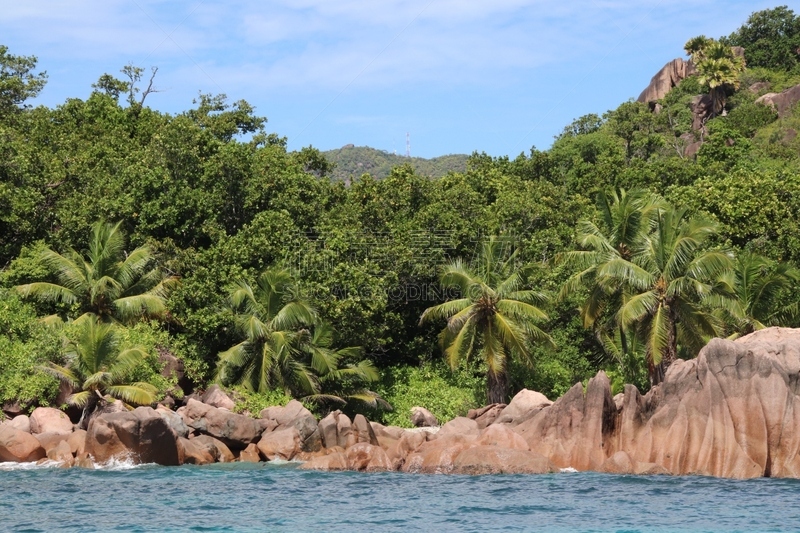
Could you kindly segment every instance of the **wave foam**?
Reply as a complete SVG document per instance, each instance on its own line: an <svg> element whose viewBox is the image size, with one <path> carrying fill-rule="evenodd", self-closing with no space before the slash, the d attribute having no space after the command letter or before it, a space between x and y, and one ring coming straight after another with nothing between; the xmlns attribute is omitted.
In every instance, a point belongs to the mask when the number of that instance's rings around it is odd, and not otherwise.
<svg viewBox="0 0 800 533"><path fill-rule="evenodd" d="M93 465L95 470L118 471L130 470L147 466L152 466L152 464L142 464L135 462L133 458L127 457L129 458L113 458L104 463L97 464Z"/></svg>
<svg viewBox="0 0 800 533"><path fill-rule="evenodd" d="M40 462L0 462L0 471L30 470L46 469L51 468L56 468L60 467L62 463L57 461L48 460Z"/></svg>

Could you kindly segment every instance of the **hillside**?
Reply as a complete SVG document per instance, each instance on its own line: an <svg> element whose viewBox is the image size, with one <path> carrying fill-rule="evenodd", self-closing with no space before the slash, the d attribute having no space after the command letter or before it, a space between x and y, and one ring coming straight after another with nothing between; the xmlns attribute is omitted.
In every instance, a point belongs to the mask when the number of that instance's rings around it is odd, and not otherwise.
<svg viewBox="0 0 800 533"><path fill-rule="evenodd" d="M414 157L409 158L368 147L357 147L349 145L342 148L323 152L324 156L331 162L335 163L336 167L330 176L338 182L355 176L357 177L367 173L378 179L386 178L394 167L409 163L416 173L428 177L440 177L445 175L449 172L465 172L469 156L461 154L447 155L429 159Z"/></svg>

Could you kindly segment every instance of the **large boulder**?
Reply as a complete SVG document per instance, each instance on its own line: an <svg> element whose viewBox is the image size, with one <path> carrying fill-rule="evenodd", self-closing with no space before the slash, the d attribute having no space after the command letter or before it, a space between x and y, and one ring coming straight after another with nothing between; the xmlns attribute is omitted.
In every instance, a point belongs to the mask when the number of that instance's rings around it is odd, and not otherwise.
<svg viewBox="0 0 800 533"><path fill-rule="evenodd" d="M483 446L493 446L524 451L530 451L529 446L523 437L505 425L496 424L490 426L481 432L476 442L476 445Z"/></svg>
<svg viewBox="0 0 800 533"><path fill-rule="evenodd" d="M495 422L498 417L507 406L507 404L501 403L495 403L476 409L472 409L468 411L467 418L475 420L480 430L484 429Z"/></svg>
<svg viewBox="0 0 800 533"><path fill-rule="evenodd" d="M353 430L352 423L349 418L338 410L330 413L318 423L318 429L322 441L322 445L326 448L331 448L338 446L344 449L356 444L358 437L357 432Z"/></svg>
<svg viewBox="0 0 800 533"><path fill-rule="evenodd" d="M257 444L260 454L265 460L272 461L277 459L284 460L291 460L302 450L302 439L300 433L296 427L290 425L264 434Z"/></svg>
<svg viewBox="0 0 800 533"><path fill-rule="evenodd" d="M352 427L356 435L356 439L357 443L366 443L377 446L379 443L372 427L368 420L362 414L357 414L353 420Z"/></svg>
<svg viewBox="0 0 800 533"><path fill-rule="evenodd" d="M179 444L181 455L181 463L186 464L203 465L215 463L218 455L218 449L211 443L195 439L187 439L179 436Z"/></svg>
<svg viewBox="0 0 800 533"><path fill-rule="evenodd" d="M542 409L549 406L553 403L545 396L539 392L526 389L523 389L518 392L507 406L502 411L493 422L496 424L506 424L514 426L519 424L532 417Z"/></svg>
<svg viewBox="0 0 800 533"><path fill-rule="evenodd" d="M450 437L451 436L466 436L477 437L480 431L476 421L463 417L457 417L442 426L440 430L429 438L431 440Z"/></svg>
<svg viewBox="0 0 800 533"><path fill-rule="evenodd" d="M73 430L73 424L67 415L63 412L55 408L39 407L32 412L30 418L30 428L32 434L43 433L70 434Z"/></svg>
<svg viewBox="0 0 800 533"><path fill-rule="evenodd" d="M21 431L5 424L0 426L0 461L9 462L23 462L38 461L46 456L46 452L37 439L29 433Z"/></svg>
<svg viewBox="0 0 800 533"><path fill-rule="evenodd" d="M63 440L56 446L47 451L47 458L56 462L61 463L65 466L72 466L74 463L74 457L71 451L69 443L65 440Z"/></svg>
<svg viewBox="0 0 800 533"><path fill-rule="evenodd" d="M261 458L256 444L251 444L241 452L238 459L240 462L255 463L260 462Z"/></svg>
<svg viewBox="0 0 800 533"><path fill-rule="evenodd" d="M626 451L618 451L606 460L603 464L600 469L601 472L620 475L625 474L633 474L636 470L636 466Z"/></svg>
<svg viewBox="0 0 800 533"><path fill-rule="evenodd" d="M706 122L714 115L714 102L709 94L694 96L690 103L690 109L692 113L692 129L696 131L704 131ZM696 150L687 148L684 154L687 158L694 154L702 143L700 143Z"/></svg>
<svg viewBox="0 0 800 533"><path fill-rule="evenodd" d="M291 426L296 428L301 436L302 450L308 452L314 452L319 451L322 447L322 437L319 430L317 421L313 414L307 409L298 400L291 400L285 407L277 406L270 407L261 411L260 416L261 419L274 422L277 426L277 429L282 429Z"/></svg>
<svg viewBox="0 0 800 533"><path fill-rule="evenodd" d="M201 433L211 436L225 443L230 449L241 450L245 448L250 444L257 442L265 428L265 424L246 416L233 413L225 409L212 407L194 399L190 399L185 407L180 413L187 425Z"/></svg>
<svg viewBox="0 0 800 533"><path fill-rule="evenodd" d="M349 470L347 455L343 452L336 452L327 455L314 457L300 466L300 469L305 470L334 471Z"/></svg>
<svg viewBox="0 0 800 533"><path fill-rule="evenodd" d="M97 463L104 463L113 459L122 460L131 460L137 463L153 463L170 466L180 464L180 456L177 437L168 424L155 410L149 407L140 407L132 411L104 414L92 419L86 434L86 450Z"/></svg>
<svg viewBox="0 0 800 533"><path fill-rule="evenodd" d="M411 408L411 412L410 419L412 424L416 427L434 427L440 425L437 419L430 411L423 407L416 406Z"/></svg>
<svg viewBox="0 0 800 533"><path fill-rule="evenodd" d="M53 448L60 444L61 442L66 441L71 437L71 434L47 433L41 433L32 435L38 440L41 445L45 450L45 452L49 452Z"/></svg>
<svg viewBox="0 0 800 533"><path fill-rule="evenodd" d="M85 452L85 447L87 431L83 430L77 430L68 437L67 441L70 447L72 454L76 456L81 455Z"/></svg>
<svg viewBox="0 0 800 533"><path fill-rule="evenodd" d="M462 435L457 433L424 442L413 452L408 454L402 467L403 472L440 474L452 473L455 468L455 460L461 452L473 446L477 438L477 434Z"/></svg>
<svg viewBox="0 0 800 533"><path fill-rule="evenodd" d="M643 397L633 386L627 386L617 442L611 442L609 448L623 450L637 463L653 463L676 475L697 474L734 478L773 477L800 477L800 329L767 328L733 341L713 339L694 360L676 362L669 369L662 384Z"/></svg>
<svg viewBox="0 0 800 533"><path fill-rule="evenodd" d="M461 452L456 458L453 465L452 473L473 475L494 474L539 474L557 472L558 470L546 457L526 450L512 449L495 446L488 446L482 445L468 448Z"/></svg>
<svg viewBox="0 0 800 533"><path fill-rule="evenodd" d="M349 469L358 471L375 472L389 471L394 470L393 462L389 458L385 451L381 447L370 444L366 442L359 442L346 450L347 462Z"/></svg>
<svg viewBox="0 0 800 533"><path fill-rule="evenodd" d="M657 73L652 78L649 84L640 95L636 101L646 103L653 103L664 98L668 93L684 79L695 73L695 68L692 63L681 58L677 58L669 62Z"/></svg>
<svg viewBox="0 0 800 533"><path fill-rule="evenodd" d="M514 428L526 441L532 451L549 458L559 468L571 467L580 470L598 470L607 457L605 442L610 439L616 427L617 410L610 389L610 383L605 373L601 371L589 381L585 394L581 383L577 383L569 391L550 406L542 409L533 417Z"/></svg>
<svg viewBox="0 0 800 533"><path fill-rule="evenodd" d="M223 442L208 435L201 435L191 439L191 442L208 450L211 454L216 462L224 463L235 461L235 457L231 451Z"/></svg>
<svg viewBox="0 0 800 533"><path fill-rule="evenodd" d="M31 426L29 417L25 415L18 415L12 419L4 421L1 425L7 425L16 429L27 433L31 433Z"/></svg>
<svg viewBox="0 0 800 533"><path fill-rule="evenodd" d="M756 100L756 103L761 103L773 107L777 112L779 117L783 118L791 114L792 109L800 102L800 85L796 85L780 93L769 93L765 94Z"/></svg>
<svg viewBox="0 0 800 533"><path fill-rule="evenodd" d="M159 405L156 409L156 411L169 425L174 432L180 437L187 438L190 432L190 428L186 424L182 416L166 407Z"/></svg>
<svg viewBox="0 0 800 533"><path fill-rule="evenodd" d="M202 402L213 407L225 409L233 411L236 403L217 385L211 385L202 396Z"/></svg>

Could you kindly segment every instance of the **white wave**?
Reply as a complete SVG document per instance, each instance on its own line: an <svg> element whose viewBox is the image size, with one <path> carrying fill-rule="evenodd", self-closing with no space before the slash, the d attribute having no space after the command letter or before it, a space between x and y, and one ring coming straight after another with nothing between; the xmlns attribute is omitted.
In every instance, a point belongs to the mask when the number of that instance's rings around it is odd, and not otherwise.
<svg viewBox="0 0 800 533"><path fill-rule="evenodd" d="M560 469L560 472L565 473L575 473L579 472L575 469L571 467L566 467L568 468L564 468Z"/></svg>
<svg viewBox="0 0 800 533"><path fill-rule="evenodd" d="M94 463L94 470L117 471L121 471L134 469L153 465L153 463L149 464L142 464L135 462L133 458L129 457L125 458L112 458L106 462L98 464Z"/></svg>
<svg viewBox="0 0 800 533"><path fill-rule="evenodd" d="M53 468L57 468L61 466L61 462L49 460L38 462L0 462L0 471L30 470Z"/></svg>

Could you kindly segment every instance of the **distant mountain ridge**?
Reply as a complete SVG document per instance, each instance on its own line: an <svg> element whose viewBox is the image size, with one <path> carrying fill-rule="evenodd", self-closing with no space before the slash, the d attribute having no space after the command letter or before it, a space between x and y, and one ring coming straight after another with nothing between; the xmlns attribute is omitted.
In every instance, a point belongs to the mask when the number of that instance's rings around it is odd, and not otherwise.
<svg viewBox="0 0 800 533"><path fill-rule="evenodd" d="M464 154L445 155L430 159L414 157L407 157L368 147L357 147L353 145L347 145L342 148L323 152L327 160L337 165L331 175L334 180L342 181L368 173L375 178L382 179L388 176L394 167L405 164L410 164L418 174L430 177L440 177L445 175L449 172L465 172L469 156Z"/></svg>

